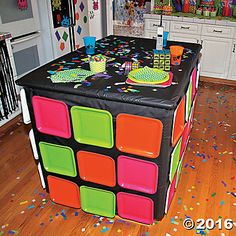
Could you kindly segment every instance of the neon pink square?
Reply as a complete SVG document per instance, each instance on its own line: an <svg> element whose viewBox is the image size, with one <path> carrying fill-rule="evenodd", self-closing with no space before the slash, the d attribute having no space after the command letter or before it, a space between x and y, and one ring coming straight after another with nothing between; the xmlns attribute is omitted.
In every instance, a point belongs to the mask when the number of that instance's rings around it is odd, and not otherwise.
<svg viewBox="0 0 236 236"><path fill-rule="evenodd" d="M32 101L35 119L36 125L36 127L39 132L64 138L70 138L71 136L70 119L67 105L64 102L44 97L37 96L33 96Z"/></svg>
<svg viewBox="0 0 236 236"><path fill-rule="evenodd" d="M154 220L154 205L153 201L149 198L133 194L125 193L120 191L117 195L117 199L118 215L124 218L128 219L147 224L152 224Z"/></svg>
<svg viewBox="0 0 236 236"><path fill-rule="evenodd" d="M119 156L118 159L118 183L121 187L138 191L150 194L154 194L155 193L157 189L158 179L158 166L154 163L142 160L136 158L132 158L125 156Z"/></svg>

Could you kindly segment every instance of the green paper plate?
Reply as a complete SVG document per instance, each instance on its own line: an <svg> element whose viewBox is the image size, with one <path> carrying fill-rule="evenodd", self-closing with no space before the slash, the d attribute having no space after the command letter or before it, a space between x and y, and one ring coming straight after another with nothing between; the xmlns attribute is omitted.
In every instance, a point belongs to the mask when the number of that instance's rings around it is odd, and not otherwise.
<svg viewBox="0 0 236 236"><path fill-rule="evenodd" d="M112 116L109 111L97 109L78 106L73 106L71 109L72 123L74 135L75 140L80 143L92 145L107 148L112 148L114 144L113 137L113 129Z"/></svg>
<svg viewBox="0 0 236 236"><path fill-rule="evenodd" d="M177 188L180 178L181 172L182 172L183 162L183 157L179 162L177 170L177 175L176 184L175 188Z"/></svg>
<svg viewBox="0 0 236 236"><path fill-rule="evenodd" d="M80 82L84 81L87 77L94 75L94 72L93 72L86 70L78 68L76 69L71 69L63 71L58 72L50 77L52 82L55 83L63 83L76 82Z"/></svg>
<svg viewBox="0 0 236 236"><path fill-rule="evenodd" d="M190 111L191 111L192 99L192 82L190 79L190 83L186 94L186 121L190 120L189 119Z"/></svg>
<svg viewBox="0 0 236 236"><path fill-rule="evenodd" d="M180 138L180 139L176 145L171 155L171 163L170 170L169 179L171 183L173 179L177 169L179 162L180 156L180 152L182 140L182 138Z"/></svg>
<svg viewBox="0 0 236 236"><path fill-rule="evenodd" d="M74 157L74 153L72 149L70 147L53 144L44 142L40 142L39 145L40 151L42 158L44 167L46 171L59 174L73 177L77 176L76 166Z"/></svg>
<svg viewBox="0 0 236 236"><path fill-rule="evenodd" d="M169 73L166 72L158 69L153 68L149 68L148 66L143 67L145 68L141 68L133 70L128 74L128 78L129 78L136 82L140 83L140 82L144 83L151 84L163 83L169 80Z"/></svg>
<svg viewBox="0 0 236 236"><path fill-rule="evenodd" d="M111 218L115 216L116 203L115 198L115 194L109 191L104 190L100 189L83 186L80 187L80 192L81 206L84 211L90 213L108 217L112 217Z"/></svg>

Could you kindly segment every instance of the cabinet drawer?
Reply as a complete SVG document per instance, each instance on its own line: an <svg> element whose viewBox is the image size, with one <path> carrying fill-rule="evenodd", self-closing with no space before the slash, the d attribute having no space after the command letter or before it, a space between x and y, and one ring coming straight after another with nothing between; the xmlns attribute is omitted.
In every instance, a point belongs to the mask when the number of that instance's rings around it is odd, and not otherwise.
<svg viewBox="0 0 236 236"><path fill-rule="evenodd" d="M149 19L145 20L145 30L148 30L157 31L157 28L160 23L160 21L158 20L154 20ZM169 31L169 27L170 23L169 21L163 21L164 32L165 31Z"/></svg>
<svg viewBox="0 0 236 236"><path fill-rule="evenodd" d="M234 33L234 29L233 27L229 27L213 25L203 25L202 34L203 35L207 36L211 36L225 38L233 38Z"/></svg>
<svg viewBox="0 0 236 236"><path fill-rule="evenodd" d="M153 31L151 31L145 30L145 38L147 38L156 39L157 35L157 32Z"/></svg>
<svg viewBox="0 0 236 236"><path fill-rule="evenodd" d="M171 24L170 28L171 32L175 32L191 34L200 34L201 32L201 25L199 24L194 23L180 22L174 21L176 22L171 22Z"/></svg>
<svg viewBox="0 0 236 236"><path fill-rule="evenodd" d="M187 34L176 33L174 32L172 33L171 31L170 36L171 37L169 37L171 41L185 42L190 43L200 43L200 37L199 35Z"/></svg>

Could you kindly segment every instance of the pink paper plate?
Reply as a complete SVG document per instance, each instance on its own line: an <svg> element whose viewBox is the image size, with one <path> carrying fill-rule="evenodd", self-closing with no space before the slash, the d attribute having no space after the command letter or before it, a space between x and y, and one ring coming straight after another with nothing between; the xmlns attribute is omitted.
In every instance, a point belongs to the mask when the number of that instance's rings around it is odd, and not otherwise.
<svg viewBox="0 0 236 236"><path fill-rule="evenodd" d="M192 101L194 99L196 91L196 84L197 80L196 82L197 76L197 71L196 66L193 71L191 76L192 82Z"/></svg>
<svg viewBox="0 0 236 236"><path fill-rule="evenodd" d="M169 209L174 196L176 183L177 175L177 170L174 177L174 178L170 186L169 187L168 191L167 192L166 205L165 209L165 213L167 213Z"/></svg>
<svg viewBox="0 0 236 236"><path fill-rule="evenodd" d="M71 136L71 132L69 114L67 105L64 102L44 97L37 96L33 96L32 101L34 113L36 124L37 129L41 132L47 134L56 136L64 138L70 138Z"/></svg>
<svg viewBox="0 0 236 236"><path fill-rule="evenodd" d="M152 224L154 219L153 214L154 216L154 204L152 200L146 197L141 196L133 194L123 193L125 192L119 192L117 195L117 199L118 215L124 218L128 219L147 224Z"/></svg>
<svg viewBox="0 0 236 236"><path fill-rule="evenodd" d="M150 194L154 194L155 193L157 189L158 179L158 166L154 163L146 161L141 160L136 158L132 158L125 156L119 156L118 159L118 183L121 187L138 191Z"/></svg>

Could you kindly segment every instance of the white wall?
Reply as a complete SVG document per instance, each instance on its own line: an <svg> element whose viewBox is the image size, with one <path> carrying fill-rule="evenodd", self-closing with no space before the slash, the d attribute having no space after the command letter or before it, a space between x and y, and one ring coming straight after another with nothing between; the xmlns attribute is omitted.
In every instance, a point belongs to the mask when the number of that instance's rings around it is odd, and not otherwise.
<svg viewBox="0 0 236 236"><path fill-rule="evenodd" d="M98 0L98 6L99 6L98 10L93 10L93 1L89 0L88 3L88 17L90 17L89 20L89 32L91 36L95 36L98 39L102 38L102 13L101 4L101 0ZM93 12L93 19L91 16L91 12Z"/></svg>

